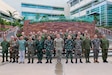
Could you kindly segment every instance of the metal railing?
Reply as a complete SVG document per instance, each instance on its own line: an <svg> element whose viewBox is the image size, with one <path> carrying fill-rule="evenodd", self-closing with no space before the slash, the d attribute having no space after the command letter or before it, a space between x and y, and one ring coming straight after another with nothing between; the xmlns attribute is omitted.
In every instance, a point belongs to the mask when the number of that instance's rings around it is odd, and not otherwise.
<svg viewBox="0 0 112 75"><path fill-rule="evenodd" d="M108 29L104 28L100 28L96 27L96 28L100 33L105 34L111 36L112 36L112 31Z"/></svg>

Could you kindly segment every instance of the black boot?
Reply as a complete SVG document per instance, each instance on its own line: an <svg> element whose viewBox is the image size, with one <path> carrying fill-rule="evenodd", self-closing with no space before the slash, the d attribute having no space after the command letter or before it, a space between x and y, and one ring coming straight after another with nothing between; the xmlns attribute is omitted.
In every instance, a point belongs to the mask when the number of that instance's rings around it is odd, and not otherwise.
<svg viewBox="0 0 112 75"><path fill-rule="evenodd" d="M41 59L40 62L41 63L42 63Z"/></svg>
<svg viewBox="0 0 112 75"><path fill-rule="evenodd" d="M2 64L4 61L5 60L2 60Z"/></svg>
<svg viewBox="0 0 112 75"><path fill-rule="evenodd" d="M88 63L92 63L89 61L89 56L88 59Z"/></svg>
<svg viewBox="0 0 112 75"><path fill-rule="evenodd" d="M10 64L12 61L12 59L10 59Z"/></svg>
<svg viewBox="0 0 112 75"><path fill-rule="evenodd" d="M38 60L37 64L40 63Z"/></svg>
<svg viewBox="0 0 112 75"><path fill-rule="evenodd" d="M108 61L104 60L103 61L104 63L108 63Z"/></svg>
<svg viewBox="0 0 112 75"><path fill-rule="evenodd" d="M18 63L18 60L15 62Z"/></svg>
<svg viewBox="0 0 112 75"><path fill-rule="evenodd" d="M83 63L81 59L80 58L80 63Z"/></svg>
<svg viewBox="0 0 112 75"><path fill-rule="evenodd" d="M48 59L46 62L47 63L49 63Z"/></svg>
<svg viewBox="0 0 112 75"><path fill-rule="evenodd" d="M6 54L6 62L8 62L8 54Z"/></svg>
<svg viewBox="0 0 112 75"><path fill-rule="evenodd" d="M34 60L32 58L32 63L34 63Z"/></svg>
<svg viewBox="0 0 112 75"><path fill-rule="evenodd" d="M4 54L3 52L2 59L2 64L4 61Z"/></svg>
<svg viewBox="0 0 112 75"><path fill-rule="evenodd" d="M88 63L87 57L86 59L86 63Z"/></svg>
<svg viewBox="0 0 112 75"><path fill-rule="evenodd" d="M107 59L106 61L105 59L105 63L108 63Z"/></svg>
<svg viewBox="0 0 112 75"><path fill-rule="evenodd" d="M76 64L77 62L77 58L75 62Z"/></svg>
<svg viewBox="0 0 112 75"><path fill-rule="evenodd" d="M68 60L66 60L66 63L68 63Z"/></svg>
<svg viewBox="0 0 112 75"><path fill-rule="evenodd" d="M52 60L50 60L50 63L52 63Z"/></svg>
<svg viewBox="0 0 112 75"><path fill-rule="evenodd" d="M28 65L30 62L30 60L28 60Z"/></svg>
<svg viewBox="0 0 112 75"><path fill-rule="evenodd" d="M71 58L71 63L74 63L72 59Z"/></svg>
<svg viewBox="0 0 112 75"><path fill-rule="evenodd" d="M16 63L18 63L18 59L16 59Z"/></svg>
<svg viewBox="0 0 112 75"><path fill-rule="evenodd" d="M12 63L16 62L15 61L15 60L14 58Z"/></svg>

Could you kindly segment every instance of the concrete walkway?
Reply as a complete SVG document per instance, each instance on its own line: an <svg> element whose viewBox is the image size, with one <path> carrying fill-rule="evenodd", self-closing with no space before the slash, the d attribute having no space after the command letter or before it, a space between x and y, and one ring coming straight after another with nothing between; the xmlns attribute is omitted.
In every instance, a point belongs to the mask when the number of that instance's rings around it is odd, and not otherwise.
<svg viewBox="0 0 112 75"><path fill-rule="evenodd" d="M88 64L85 63L85 60L84 58L83 61L84 62L82 65L81 63L75 64L76 63L72 64L70 62L67 64L65 63L65 59L62 59L62 64L58 64L56 63L56 59L54 59L52 64L45 64L46 60L44 59L42 64L37 64L36 61L37 61L35 58L35 63L33 64L27 64L27 60L26 58L25 64L11 63L0 63L0 75L111 75L112 73L112 57L109 57L108 59L109 63L102 63L102 59L100 57L99 59L100 63L99 64L95 63L93 63L93 58L90 59L92 63ZM74 61L75 63L75 60Z"/></svg>

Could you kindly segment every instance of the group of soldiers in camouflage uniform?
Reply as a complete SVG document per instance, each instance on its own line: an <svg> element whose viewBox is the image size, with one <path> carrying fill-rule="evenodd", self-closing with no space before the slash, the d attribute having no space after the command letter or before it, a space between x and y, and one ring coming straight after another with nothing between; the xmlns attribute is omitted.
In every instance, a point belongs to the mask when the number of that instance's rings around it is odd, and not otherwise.
<svg viewBox="0 0 112 75"><path fill-rule="evenodd" d="M71 62L72 63L74 63L73 61L73 57L75 54L75 64L76 63L79 61L77 61L79 58L80 63L83 63L81 59L82 59L82 55L86 56L85 57L86 63L91 63L89 59L90 55L90 51L93 50L94 56L94 63L99 63L98 58L99 52L101 47L102 54L102 58L104 63L108 63L107 58L108 54L109 42L104 34L103 33L102 38L98 38L97 34L94 35L94 38L90 39L90 35L88 33L86 29L84 33L79 32L71 31L66 30L65 34L61 29L58 33L58 31L54 32L50 31L48 32L47 30L43 30L43 32L40 31L36 33L34 32L29 33L29 34L27 37L22 31L22 36L20 38L16 38L13 36L11 36L11 38L10 42L7 41L5 37L4 36L4 40L1 42L2 50L2 54L3 59L2 62L4 62L4 58L6 53L6 61L8 61L8 48L10 47L9 51L10 53L10 62L17 62L18 64L19 52L22 51L26 50L25 51L27 54L28 59L28 63L34 63L34 56L37 55L37 59L38 59L37 63L42 63L43 55L44 52L46 55L46 63L52 63L53 52L55 54L56 54L58 64L59 63L61 62L62 54L62 53L66 53L66 63L68 63L68 59L70 56ZM24 53L22 56L20 53L20 63L24 62ZM22 39L23 38L25 39Z"/></svg>

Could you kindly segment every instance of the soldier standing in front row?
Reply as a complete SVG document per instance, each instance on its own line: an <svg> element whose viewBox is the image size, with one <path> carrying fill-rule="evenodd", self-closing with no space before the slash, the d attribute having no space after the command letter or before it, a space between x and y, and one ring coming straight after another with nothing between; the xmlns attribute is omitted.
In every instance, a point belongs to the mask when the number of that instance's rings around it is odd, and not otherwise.
<svg viewBox="0 0 112 75"><path fill-rule="evenodd" d="M44 48L46 52L46 59L47 59L46 63L49 63L49 59L51 64L52 62L52 53L54 49L53 41L50 36L48 36L44 43Z"/></svg>
<svg viewBox="0 0 112 75"><path fill-rule="evenodd" d="M61 63L62 52L64 47L64 41L60 36L60 34L57 34L55 39L54 40L54 47L56 51L57 61L57 63Z"/></svg>
<svg viewBox="0 0 112 75"><path fill-rule="evenodd" d="M92 48L91 41L88 35L86 35L86 37L83 41L83 49L85 53L86 64L87 63L91 63L89 60L90 49Z"/></svg>
<svg viewBox="0 0 112 75"><path fill-rule="evenodd" d="M80 63L83 63L81 59L82 57L82 39L81 41L80 36L77 36L76 40L74 42L75 50L75 54L76 62L74 63L78 63L77 62L78 57L80 59Z"/></svg>
<svg viewBox="0 0 112 75"><path fill-rule="evenodd" d="M1 42L2 50L2 62L4 62L4 59L6 53L6 61L8 61L8 49L10 45L8 41L7 41L5 37L2 39L5 39Z"/></svg>
<svg viewBox="0 0 112 75"><path fill-rule="evenodd" d="M36 49L38 61L37 63L42 63L43 53L43 51L42 51L44 47L44 43L41 37L42 36L39 36L35 43L36 45Z"/></svg>
<svg viewBox="0 0 112 75"><path fill-rule="evenodd" d="M67 39L65 41L65 45L66 57L66 63L68 63L68 60L70 54L71 62L72 64L73 62L73 54L72 56L73 48L73 41L71 35L68 35Z"/></svg>
<svg viewBox="0 0 112 75"><path fill-rule="evenodd" d="M10 43L10 47L9 51L10 55L10 62L12 62L12 58L14 47L13 49L14 43L14 36L11 36L11 39L9 43ZM14 60L13 59L13 61L14 61Z"/></svg>
<svg viewBox="0 0 112 75"><path fill-rule="evenodd" d="M107 58L109 45L109 41L107 40L105 35L103 35L101 40L101 44L102 54L102 58L104 63L108 63Z"/></svg>
<svg viewBox="0 0 112 75"><path fill-rule="evenodd" d="M26 45L28 49L28 63L30 63L30 59L32 59L32 64L34 61L34 42L32 38L33 37L29 37L29 39L26 43Z"/></svg>
<svg viewBox="0 0 112 75"><path fill-rule="evenodd" d="M13 36L11 36L10 47L10 62L11 62L14 63L14 62L18 63L18 53L19 55L18 48L17 39ZM13 62L12 62L12 58L13 58Z"/></svg>
<svg viewBox="0 0 112 75"><path fill-rule="evenodd" d="M99 53L99 49L101 42L100 44L100 39L98 39L96 34L95 33L94 38L92 41L92 47L94 55L94 63L99 63L98 58Z"/></svg>

